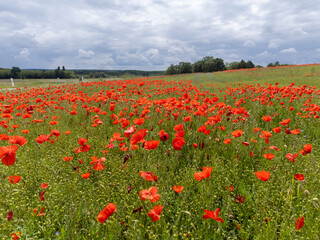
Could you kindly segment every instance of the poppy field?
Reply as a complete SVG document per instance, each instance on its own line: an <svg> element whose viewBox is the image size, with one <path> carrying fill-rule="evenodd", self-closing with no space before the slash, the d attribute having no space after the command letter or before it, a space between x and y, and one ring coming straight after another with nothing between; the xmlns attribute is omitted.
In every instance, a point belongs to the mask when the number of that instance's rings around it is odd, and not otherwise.
<svg viewBox="0 0 320 240"><path fill-rule="evenodd" d="M319 239L320 219L320 165L319 160L320 118L320 65L312 65L213 73L76 83L23 88L0 92L0 239L7 239L278 239Z"/></svg>

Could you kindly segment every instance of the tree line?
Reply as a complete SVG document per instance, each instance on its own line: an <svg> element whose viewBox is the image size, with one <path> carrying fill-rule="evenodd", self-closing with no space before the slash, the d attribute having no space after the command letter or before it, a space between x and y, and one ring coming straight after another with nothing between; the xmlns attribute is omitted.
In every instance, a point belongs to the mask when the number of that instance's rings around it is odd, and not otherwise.
<svg viewBox="0 0 320 240"><path fill-rule="evenodd" d="M0 69L0 79L7 79L11 78L16 79L52 79L59 78L63 79L72 78L75 76L73 71L67 70L66 70L64 66L61 69L59 65L56 70L22 70L18 67L13 67L10 69Z"/></svg>
<svg viewBox="0 0 320 240"><path fill-rule="evenodd" d="M254 68L255 66L251 60L247 61L242 60L238 62L232 62L228 64L225 64L223 59L219 58L215 58L211 56L207 56L203 58L203 59L196 62L192 64L193 63L187 62L181 62L177 65L171 64L168 68L165 73L167 75L181 74L190 73L205 72L209 72L222 71L228 69L237 69Z"/></svg>
<svg viewBox="0 0 320 240"><path fill-rule="evenodd" d="M146 76L144 77L152 76L156 76L163 75L165 71L151 71L129 70L87 70L83 69L75 70L66 70L64 66L61 69L59 65L56 70L22 70L18 67L13 67L10 69L6 69L0 68L0 79L11 79L9 78L18 79L54 79L58 78L61 79L82 78L80 77L89 78L107 78L112 77L135 76Z"/></svg>

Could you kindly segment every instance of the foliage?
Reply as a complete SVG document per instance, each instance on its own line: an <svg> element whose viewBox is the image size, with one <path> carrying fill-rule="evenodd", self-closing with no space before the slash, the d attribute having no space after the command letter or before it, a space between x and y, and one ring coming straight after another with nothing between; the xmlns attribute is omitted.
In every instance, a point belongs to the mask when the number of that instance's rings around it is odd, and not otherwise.
<svg viewBox="0 0 320 240"><path fill-rule="evenodd" d="M188 62L181 62L177 65L171 64L168 68L166 72L166 75L182 74L188 73L207 72L209 72L222 71L226 69L223 60L219 58L214 58L210 56L207 56L203 58L203 59L192 64Z"/></svg>
<svg viewBox="0 0 320 240"><path fill-rule="evenodd" d="M0 200L0 235L2 239L18 238L25 239L232 239L286 239L319 238L319 208L320 169L318 161L320 129L319 114L319 65L307 66L279 67L267 69L233 70L213 73L214 82L207 74L178 76L89 82L5 91L0 91L0 179L1 183ZM304 75L310 68L314 69L312 74ZM297 80L292 81L291 74L296 74Z"/></svg>

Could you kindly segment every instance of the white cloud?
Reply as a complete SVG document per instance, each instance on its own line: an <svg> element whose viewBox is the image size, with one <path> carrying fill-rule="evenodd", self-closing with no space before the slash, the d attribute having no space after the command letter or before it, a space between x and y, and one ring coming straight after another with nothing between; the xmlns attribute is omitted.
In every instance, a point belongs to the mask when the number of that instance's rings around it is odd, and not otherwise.
<svg viewBox="0 0 320 240"><path fill-rule="evenodd" d="M90 58L96 54L94 52L90 50L86 51L82 49L79 49L78 52L78 57L81 58Z"/></svg>
<svg viewBox="0 0 320 240"><path fill-rule="evenodd" d="M279 52L282 53L297 53L296 49L294 48L286 48L288 49L283 49Z"/></svg>
<svg viewBox="0 0 320 240"><path fill-rule="evenodd" d="M28 60L30 58L28 58L30 54L30 51L26 48L25 48L21 50L19 54L15 56L15 60L16 59Z"/></svg>
<svg viewBox="0 0 320 240"><path fill-rule="evenodd" d="M278 48L280 44L279 45L279 40L275 40L273 39L269 41L268 48Z"/></svg>

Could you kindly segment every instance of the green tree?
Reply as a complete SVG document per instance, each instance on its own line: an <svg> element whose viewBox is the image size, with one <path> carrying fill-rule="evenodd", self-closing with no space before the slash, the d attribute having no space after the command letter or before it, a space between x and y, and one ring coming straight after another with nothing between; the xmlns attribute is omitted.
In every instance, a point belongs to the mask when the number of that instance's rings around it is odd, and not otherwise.
<svg viewBox="0 0 320 240"><path fill-rule="evenodd" d="M177 71L177 67L175 65L171 64L168 68L165 73L167 75L173 75L179 73Z"/></svg>
<svg viewBox="0 0 320 240"><path fill-rule="evenodd" d="M203 60L198 60L200 61L195 62L192 67L193 67L193 72L203 72L203 67L204 63Z"/></svg>
<svg viewBox="0 0 320 240"><path fill-rule="evenodd" d="M245 69L246 67L246 63L243 59L239 62L238 67L238 69Z"/></svg>
<svg viewBox="0 0 320 240"><path fill-rule="evenodd" d="M11 72L10 70L11 76L11 78L19 78L20 77L21 69L18 67L12 67Z"/></svg>
<svg viewBox="0 0 320 240"><path fill-rule="evenodd" d="M224 63L224 60L220 58L216 58L215 61L215 71L221 71L226 70L226 67Z"/></svg>
<svg viewBox="0 0 320 240"><path fill-rule="evenodd" d="M251 60L248 60L246 63L246 68L254 68L255 66Z"/></svg>
<svg viewBox="0 0 320 240"><path fill-rule="evenodd" d="M55 76L56 78L60 78L61 72L60 66L59 65L55 71Z"/></svg>
<svg viewBox="0 0 320 240"><path fill-rule="evenodd" d="M189 62L180 62L178 66L178 72L182 74L188 73L192 73L192 64Z"/></svg>

